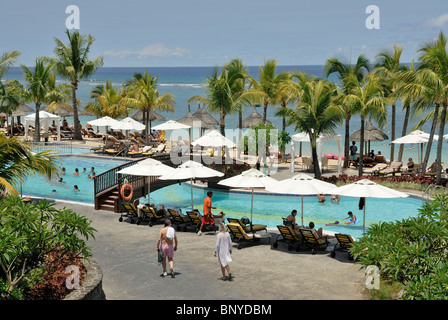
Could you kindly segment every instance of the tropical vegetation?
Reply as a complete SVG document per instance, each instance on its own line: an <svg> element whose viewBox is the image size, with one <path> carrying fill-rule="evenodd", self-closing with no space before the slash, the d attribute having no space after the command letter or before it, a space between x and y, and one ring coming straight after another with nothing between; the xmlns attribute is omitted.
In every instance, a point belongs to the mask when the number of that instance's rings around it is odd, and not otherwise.
<svg viewBox="0 0 448 320"><path fill-rule="evenodd" d="M380 278L373 281L380 281L380 286L384 284L398 284L401 290L400 295L401 299L410 300L446 300L448 296L447 292L448 280L447 248L448 238L448 195L438 195L434 200L423 203L417 216L394 222L382 222L371 225L365 235L353 244L350 253L364 269L378 267Z"/></svg>
<svg viewBox="0 0 448 320"><path fill-rule="evenodd" d="M86 241L94 235L95 229L90 226L91 221L69 209L56 209L54 203L50 203L46 200L35 203L24 203L20 197L16 196L0 197L0 296L0 300L15 299L62 299L70 290L70 286L66 286L66 276L58 278L54 275L64 273L68 265L75 265L79 267L79 274L82 275L82 262L91 256L90 248L86 246Z"/></svg>
<svg viewBox="0 0 448 320"><path fill-rule="evenodd" d="M17 137L8 138L4 133L0 133L0 198L9 195L16 195L19 193L17 189L28 177L38 175L43 175L50 179L55 176L59 169L58 157L49 151L45 151L37 153L33 153L30 149L27 143L21 140Z"/></svg>
<svg viewBox="0 0 448 320"><path fill-rule="evenodd" d="M126 94L123 98L123 103L128 105L143 112L144 118L144 123L146 127L146 132L149 132L149 113L152 111L160 111L175 112L174 106L175 104L175 97L170 93L160 94L158 88L158 76L152 76L147 70L143 73L135 73L132 79L127 82L125 86Z"/></svg>
<svg viewBox="0 0 448 320"><path fill-rule="evenodd" d="M87 79L95 73L97 69L103 65L103 57L100 56L93 60L89 60L89 54L95 38L90 35L82 35L77 31L71 32L66 29L66 34L68 39L68 43L66 46L60 39L55 38L56 45L54 51L55 57L46 57L45 59L53 65L58 75L70 81L72 92L72 103L74 123L74 140L82 140L81 124L79 120L78 109L78 100L76 96L76 92L78 88L79 81L83 79Z"/></svg>

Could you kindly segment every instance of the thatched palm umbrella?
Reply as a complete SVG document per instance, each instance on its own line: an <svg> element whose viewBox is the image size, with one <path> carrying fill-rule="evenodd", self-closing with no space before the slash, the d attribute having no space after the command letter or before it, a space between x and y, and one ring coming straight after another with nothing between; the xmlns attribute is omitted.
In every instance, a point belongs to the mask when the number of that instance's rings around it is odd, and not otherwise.
<svg viewBox="0 0 448 320"><path fill-rule="evenodd" d="M51 110L50 110L48 106L47 106L42 109L42 110L59 116L64 118L67 117L73 117L74 115L72 107L71 109L63 106L59 106L57 109ZM83 110L79 109L78 110L78 115L86 115L86 114Z"/></svg>
<svg viewBox="0 0 448 320"><path fill-rule="evenodd" d="M199 103L198 108L198 109L193 115L197 117L202 119L204 121L209 124L216 125L220 124L219 123L212 115L205 110L205 107L201 109Z"/></svg>
<svg viewBox="0 0 448 320"><path fill-rule="evenodd" d="M245 128L249 128L254 125L256 125L261 122L263 122L263 118L256 110L255 106L254 105L254 110L251 115L249 115L246 119L242 121L242 127ZM268 120L266 120L266 123L271 124L273 124Z"/></svg>
<svg viewBox="0 0 448 320"><path fill-rule="evenodd" d="M364 140L367 144L368 141L368 145L367 149L369 153L370 150L370 142L373 141L382 141L390 139L387 135L373 126L370 120L369 120L364 129ZM358 130L350 136L350 140L353 141L360 141L361 134L361 130Z"/></svg>
<svg viewBox="0 0 448 320"><path fill-rule="evenodd" d="M216 129L215 125L211 124L208 123L201 118L193 115L190 110L190 105L188 105L188 114L182 118L176 121L178 122L189 126L192 127L194 122L199 122L201 127L201 129Z"/></svg>
<svg viewBox="0 0 448 320"><path fill-rule="evenodd" d="M5 115L6 117L10 116L12 121L11 124L11 131L13 130L14 124L14 117L17 117L17 121L20 122L20 118L21 116L25 116L34 111L32 108L26 105L22 104L21 104L10 114L3 113L2 116Z"/></svg>
<svg viewBox="0 0 448 320"><path fill-rule="evenodd" d="M160 122L161 121L166 121L165 117L156 112L151 110L152 111L147 112L149 124L149 134L151 131L151 122L154 121ZM142 121L144 124L144 112L140 110L138 110L131 118L137 121Z"/></svg>

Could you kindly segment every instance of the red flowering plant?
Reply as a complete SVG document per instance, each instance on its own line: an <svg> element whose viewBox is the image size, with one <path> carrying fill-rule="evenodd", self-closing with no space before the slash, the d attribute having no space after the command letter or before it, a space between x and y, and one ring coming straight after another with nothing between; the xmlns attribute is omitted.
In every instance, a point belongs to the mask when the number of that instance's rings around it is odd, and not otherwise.
<svg viewBox="0 0 448 320"><path fill-rule="evenodd" d="M368 179L376 183L381 184L400 184L400 187L404 187L408 185L413 189L417 188L422 189L426 188L426 186L437 183L435 177L429 177L422 174L407 175L393 176L381 176L369 175L361 176L342 174L338 176L334 175L327 177L322 177L322 180L331 183L339 185L343 185L348 183L352 183L364 179ZM446 180L441 183L446 186L447 181ZM423 187L417 187L417 185L421 185Z"/></svg>

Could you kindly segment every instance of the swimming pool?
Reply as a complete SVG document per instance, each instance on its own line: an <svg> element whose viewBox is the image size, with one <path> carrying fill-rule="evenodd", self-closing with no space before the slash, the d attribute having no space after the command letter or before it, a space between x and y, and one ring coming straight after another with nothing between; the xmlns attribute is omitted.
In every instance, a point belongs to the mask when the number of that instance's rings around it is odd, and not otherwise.
<svg viewBox="0 0 448 320"><path fill-rule="evenodd" d="M104 159L97 157L85 157L77 155L61 154L61 166L66 168L66 174L60 176L64 180L59 183L57 178L51 181L42 176L38 176L30 178L22 185L22 191L23 195L27 195L48 198L73 201L92 204L94 203L94 181L88 177L92 166L97 175L124 163L124 160ZM81 174L78 176L71 175L77 167ZM80 191L78 192L73 192L74 185L77 185ZM82 172L85 167L86 172ZM56 191L54 194L52 190Z"/></svg>
<svg viewBox="0 0 448 320"><path fill-rule="evenodd" d="M322 227L326 230L341 233L347 233L357 237L362 237L362 228L363 210L358 210L359 198L342 197L338 205L328 201L319 204L315 196L304 196L304 224L308 225L310 221L314 222L317 228ZM294 208L298 211L296 218L297 223L301 223L301 197L297 196L254 193L253 223L267 225L270 229L282 224L282 217L287 217ZM370 198L366 199L366 228L369 224L381 221L385 222L399 220L417 215L418 209L422 204L422 199L414 197L398 199L378 199ZM223 212L229 217L250 217L251 196L249 192L229 192L218 190L213 190L212 204L218 208L213 213ZM191 209L191 196L189 184L184 183L180 185L174 185L155 191L151 195L151 200L158 205L163 204L168 207L182 208L183 212ZM202 205L208 189L200 188L193 188L193 199L195 208L202 212ZM343 223L336 226L326 226L325 224L346 218L348 211L352 211L361 221L355 225L347 225Z"/></svg>
<svg viewBox="0 0 448 320"><path fill-rule="evenodd" d="M67 169L67 174L63 176L63 184L56 180L50 181L43 177L30 178L22 187L22 193L26 195L94 204L94 181L87 178L90 168L94 167L97 175L126 162L121 159L107 159L77 155L63 155L61 165ZM310 196L304 196L304 224L308 225L310 221L314 222L317 228L322 227L327 230L343 233L348 233L359 238L362 234L362 221L355 225L342 224L335 226L326 226L324 225L347 217L347 212L351 211L362 220L364 211L358 209L359 198L342 197L339 204L334 204L329 201L322 204L318 203L316 197ZM294 208L299 212L296 219L299 224L301 220L301 198L297 196L254 193L254 200L253 219L254 223L264 224L271 228L276 228L277 225L282 224L282 217L287 217ZM412 197L401 199L366 199L366 225L381 221L394 221L417 215L418 209L422 203L421 199ZM214 190L213 205L218 208L212 212L222 211L229 217L250 217L250 192ZM163 204L167 207L180 208L184 211L191 209L191 200L190 185L186 183L169 186L151 193L151 201L158 205ZM193 200L196 208L202 212L202 205L208 189L194 187L193 194ZM78 176L71 176L77 167L82 174ZM79 188L80 192L72 192L75 183ZM86 167L86 173L82 172ZM52 193L53 188L56 192Z"/></svg>

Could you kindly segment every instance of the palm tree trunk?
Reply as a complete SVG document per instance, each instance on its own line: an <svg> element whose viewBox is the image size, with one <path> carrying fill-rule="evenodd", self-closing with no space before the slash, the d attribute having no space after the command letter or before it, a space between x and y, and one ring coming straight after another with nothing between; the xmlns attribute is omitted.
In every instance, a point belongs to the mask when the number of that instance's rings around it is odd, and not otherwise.
<svg viewBox="0 0 448 320"><path fill-rule="evenodd" d="M446 100L443 104L440 122L439 127L439 137L437 147L437 165L436 180L436 184L440 185L441 181L441 177L442 165L441 167L442 159L442 151L444 139L443 139L445 123L446 119L447 108L447 104Z"/></svg>
<svg viewBox="0 0 448 320"><path fill-rule="evenodd" d="M267 124L266 123L267 117L267 113L268 103L264 103L263 109L264 107L263 114L263 123Z"/></svg>
<svg viewBox="0 0 448 320"><path fill-rule="evenodd" d="M429 161L429 156L431 151L433 139L438 119L439 111L440 107L440 103L436 103L435 106L435 110L432 124L428 143L427 143L425 156L422 164L421 165L421 173L425 173L428 161ZM442 139L442 137L439 138Z"/></svg>
<svg viewBox="0 0 448 320"><path fill-rule="evenodd" d="M358 176L361 177L363 173L363 164L364 146L364 132L365 120L363 115L361 115L361 127L360 147L359 165L358 170Z"/></svg>
<svg viewBox="0 0 448 320"><path fill-rule="evenodd" d="M145 130L145 139L147 146L149 143L149 137L151 133L149 127L149 120L148 122L149 114L149 110L145 109L143 112L144 116Z"/></svg>
<svg viewBox="0 0 448 320"><path fill-rule="evenodd" d="M283 114L282 121L282 131L285 132L286 132L286 118ZM281 105L282 107L286 107L286 105L283 101Z"/></svg>
<svg viewBox="0 0 448 320"><path fill-rule="evenodd" d="M405 110L405 114L402 131L402 136L405 136L407 132L407 128L409 120L410 110L410 105L406 105ZM404 144L400 144L398 159L398 162L402 162L402 157L404 148Z"/></svg>
<svg viewBox="0 0 448 320"><path fill-rule="evenodd" d="M348 168L349 164L349 160L350 154L349 156L350 143L349 120L350 122L351 115L349 115L345 120L345 132L344 151L344 162L343 166L344 168Z"/></svg>
<svg viewBox="0 0 448 320"><path fill-rule="evenodd" d="M221 108L220 113L220 133L223 135L225 135L225 113L224 108Z"/></svg>
<svg viewBox="0 0 448 320"><path fill-rule="evenodd" d="M395 102L393 105L392 103L392 108L391 133L391 141L395 140L395 131L396 113L396 107ZM391 162L394 161L394 148L395 144L393 143L391 143L390 156L390 160Z"/></svg>
<svg viewBox="0 0 448 320"><path fill-rule="evenodd" d="M314 172L315 178L320 180L321 178L321 171L319 165L317 152L316 143L316 139L317 138L313 137L312 146L312 155Z"/></svg>
<svg viewBox="0 0 448 320"><path fill-rule="evenodd" d="M33 137L33 141L36 142L40 142L40 121L39 117L40 107L40 103L37 103L36 101L35 107L36 111L35 116L34 132ZM26 131L26 128L25 129Z"/></svg>
<svg viewBox="0 0 448 320"><path fill-rule="evenodd" d="M238 141L241 141L242 137L242 109L240 106L238 113L239 113L238 128ZM237 159L240 159L241 153L241 148L240 143L238 143L237 148Z"/></svg>
<svg viewBox="0 0 448 320"><path fill-rule="evenodd" d="M76 91L78 86L77 82L73 82L72 85L72 105L73 109L74 127L74 140L83 140L82 134L80 120L79 122L78 109L76 95Z"/></svg>

